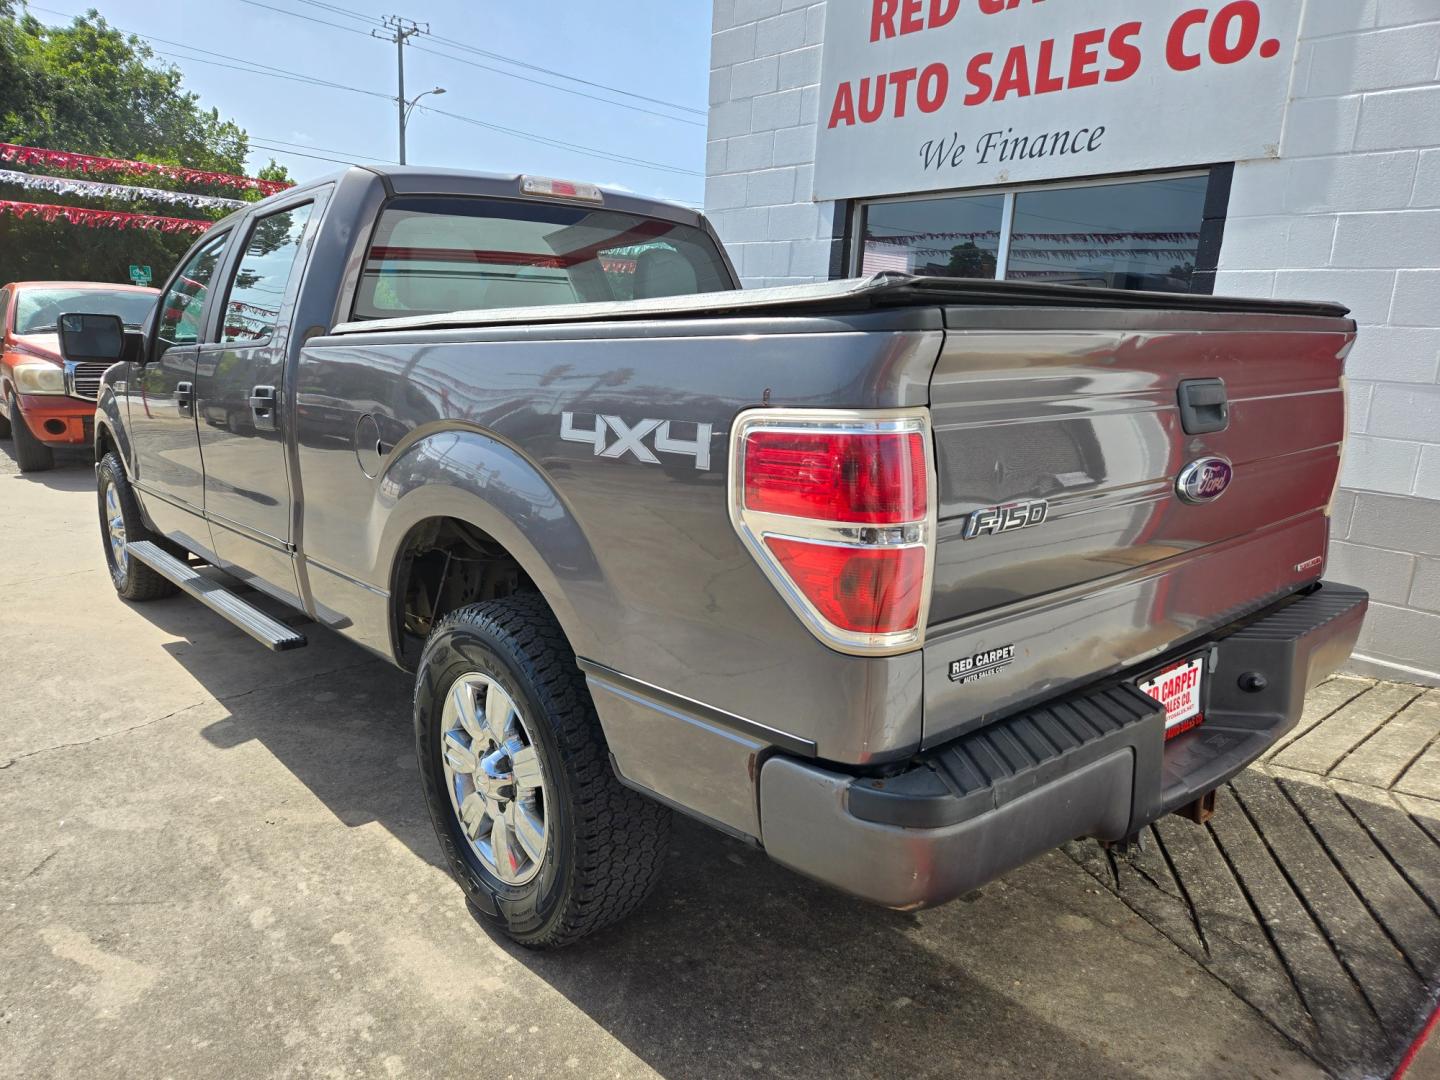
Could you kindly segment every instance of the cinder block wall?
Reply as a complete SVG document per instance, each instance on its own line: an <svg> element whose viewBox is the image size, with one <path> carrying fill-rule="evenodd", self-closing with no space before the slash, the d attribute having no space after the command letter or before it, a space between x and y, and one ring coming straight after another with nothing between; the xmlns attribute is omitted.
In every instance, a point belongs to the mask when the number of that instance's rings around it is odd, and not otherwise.
<svg viewBox="0 0 1440 1080"><path fill-rule="evenodd" d="M812 0L717 0L714 4L705 205L748 287L808 282L830 278L835 205L811 201L825 3Z"/></svg>
<svg viewBox="0 0 1440 1080"><path fill-rule="evenodd" d="M1355 667L1395 677L1440 682L1440 0L1311 0L1306 9L1292 105L1280 160L1240 164L1236 171L1216 291L1232 294L1342 300L1354 309L1363 332L1350 364L1352 438L1336 510L1331 575L1370 588L1375 601ZM810 202L825 0L714 0L706 205L749 287L823 280L839 272L835 206Z"/></svg>
<svg viewBox="0 0 1440 1080"><path fill-rule="evenodd" d="M1378 674L1440 682L1440 259L1440 3L1435 0L1350 0L1308 5L1281 159L1237 165L1216 291L1230 294L1341 300L1353 309L1361 335L1349 362L1351 435L1335 515L1329 574L1370 589L1374 604L1353 666Z"/></svg>

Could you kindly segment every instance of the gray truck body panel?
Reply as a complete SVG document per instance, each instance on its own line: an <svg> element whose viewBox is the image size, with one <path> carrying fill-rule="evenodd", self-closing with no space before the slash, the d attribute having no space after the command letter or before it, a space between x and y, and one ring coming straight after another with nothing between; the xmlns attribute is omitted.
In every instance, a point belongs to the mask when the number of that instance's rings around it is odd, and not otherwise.
<svg viewBox="0 0 1440 1080"><path fill-rule="evenodd" d="M1315 585L1321 577L1344 422L1342 367L1355 328L1335 306L882 277L803 288L349 322L372 224L394 193L442 193L514 198L518 178L357 169L268 200L219 228L243 228L248 216L318 197L304 258L267 351L266 377L281 389L275 432L193 422L190 438L227 476L180 493L158 489L137 465L133 418L171 413L165 438L185 440L184 418L160 392L136 393L142 380L159 387L165 373L121 364L107 375L96 436L119 447L148 518L166 535L382 656L404 663L395 597L398 556L416 529L437 518L461 519L506 549L549 602L581 662L621 778L740 836L782 835L764 802L761 778L817 827L844 807L845 778L892 767L1047 699L1146 665ZM851 656L826 646L797 618L738 537L727 506L729 435L739 413L765 407L847 410L928 409L938 466L938 541L924 648L889 656ZM1228 430L1196 437L1181 431L1175 392L1182 379L1223 379L1233 412ZM574 436L604 416L634 428L656 419L693 449L680 453L611 453ZM1176 477L1187 463L1211 454L1234 462L1235 484L1221 502L1197 507L1175 498ZM965 522L984 507L1047 499L1046 527L965 540ZM949 678L956 659L1013 646L1013 661L985 682ZM607 193L607 206L709 228L685 209ZM201 344L196 368L202 411L225 350ZM1108 790L1119 760L1107 756L1066 789ZM869 892L898 906L944 898L939 886L919 896L889 887ZM843 875L794 856L791 864L861 892ZM780 784L810 759L823 762L805 783ZM1120 816L1113 799L1092 809L1108 830Z"/></svg>

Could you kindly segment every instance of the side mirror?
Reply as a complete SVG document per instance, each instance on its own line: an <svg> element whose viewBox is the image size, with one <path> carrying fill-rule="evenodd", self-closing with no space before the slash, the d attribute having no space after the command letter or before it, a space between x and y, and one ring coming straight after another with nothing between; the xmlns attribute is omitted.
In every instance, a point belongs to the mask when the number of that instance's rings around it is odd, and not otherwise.
<svg viewBox="0 0 1440 1080"><path fill-rule="evenodd" d="M59 346L62 357L67 361L74 362L115 364L126 357L126 334L124 325L119 316L109 314L67 313L61 315L58 321Z"/></svg>

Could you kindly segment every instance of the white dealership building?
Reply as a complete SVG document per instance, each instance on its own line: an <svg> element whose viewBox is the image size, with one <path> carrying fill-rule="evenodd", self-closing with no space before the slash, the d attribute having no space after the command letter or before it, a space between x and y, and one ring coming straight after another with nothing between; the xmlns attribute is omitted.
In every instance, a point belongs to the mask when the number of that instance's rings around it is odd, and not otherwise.
<svg viewBox="0 0 1440 1080"><path fill-rule="evenodd" d="M1440 0L714 0L705 205L748 286L792 284L882 270L1147 289L1342 301L1362 328L1349 364L1351 437L1334 514L1330 576L1369 588L1373 604L1354 668L1390 677L1440 683Z"/></svg>

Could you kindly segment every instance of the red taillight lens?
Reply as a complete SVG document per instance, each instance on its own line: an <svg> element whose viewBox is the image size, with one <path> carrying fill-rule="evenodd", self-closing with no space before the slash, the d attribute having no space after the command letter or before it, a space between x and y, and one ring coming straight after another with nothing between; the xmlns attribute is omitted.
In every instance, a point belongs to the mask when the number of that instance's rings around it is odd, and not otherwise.
<svg viewBox="0 0 1440 1080"><path fill-rule="evenodd" d="M924 439L916 432L885 433L795 432L758 430L746 435L744 462L744 506L746 510L837 522L871 524L899 524L922 520L927 514L927 478Z"/></svg>
<svg viewBox="0 0 1440 1080"><path fill-rule="evenodd" d="M918 624L924 585L926 553L922 547L847 547L769 536L764 542L788 576L824 618L844 631L868 634L885 634L913 630Z"/></svg>

